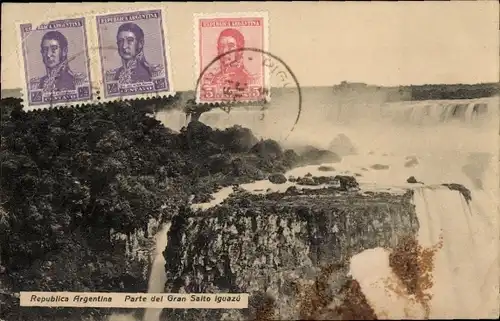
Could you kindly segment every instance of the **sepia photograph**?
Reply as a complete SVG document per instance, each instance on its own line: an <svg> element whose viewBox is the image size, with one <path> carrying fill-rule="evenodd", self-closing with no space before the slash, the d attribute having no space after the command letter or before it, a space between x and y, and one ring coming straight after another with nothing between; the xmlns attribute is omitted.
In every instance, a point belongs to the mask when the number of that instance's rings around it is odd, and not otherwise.
<svg viewBox="0 0 500 321"><path fill-rule="evenodd" d="M267 2L2 3L1 20L0 271L0 321L197 321L498 319L500 311L499 187L500 86L499 3L495 1L369 2Z"/></svg>

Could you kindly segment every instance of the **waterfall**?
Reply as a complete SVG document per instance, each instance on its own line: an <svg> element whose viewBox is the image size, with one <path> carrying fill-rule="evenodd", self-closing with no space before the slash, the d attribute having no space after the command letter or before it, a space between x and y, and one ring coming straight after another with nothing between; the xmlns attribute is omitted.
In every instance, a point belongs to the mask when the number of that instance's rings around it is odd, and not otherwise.
<svg viewBox="0 0 500 321"><path fill-rule="evenodd" d="M148 293L163 293L166 280L165 269L165 262L163 254L168 242L168 238L167 234L170 228L171 223L168 223L163 225L163 226L157 234L156 236L155 257L154 257L150 275L148 283ZM157 309L151 308L146 310L142 321L158 321L161 313L162 309Z"/></svg>
<svg viewBox="0 0 500 321"><path fill-rule="evenodd" d="M454 121L465 123L475 123L482 120L486 120L491 117L494 117L497 112L498 106L498 97L456 100L439 100L412 102L406 102L388 103L383 106L384 113L395 120L401 122L416 124L420 125L425 124L429 124L446 123Z"/></svg>
<svg viewBox="0 0 500 321"><path fill-rule="evenodd" d="M163 224L155 236L155 248L154 250L151 270L148 282L148 293L163 293L166 280L165 269L165 262L163 254L168 242L168 238L167 234L170 228L171 222ZM108 317L107 321L137 321L136 317L132 314L122 313L114 313ZM146 309L143 317L143 321L159 321L160 316L162 309L158 309L150 308L151 309Z"/></svg>
<svg viewBox="0 0 500 321"><path fill-rule="evenodd" d="M497 210L494 203L486 193L478 191L472 192L472 199L468 202L461 193L442 187L424 187L415 190L414 201L420 226L417 239L420 246L429 249L434 248L434 253L427 293L431 295L424 304L419 304L411 294L401 292L401 282L389 266L389 251L385 249L373 249L360 253L351 259L351 274L358 280L367 299L380 317L395 318L430 318L434 319L467 318L493 318L499 314L499 280L498 235Z"/></svg>

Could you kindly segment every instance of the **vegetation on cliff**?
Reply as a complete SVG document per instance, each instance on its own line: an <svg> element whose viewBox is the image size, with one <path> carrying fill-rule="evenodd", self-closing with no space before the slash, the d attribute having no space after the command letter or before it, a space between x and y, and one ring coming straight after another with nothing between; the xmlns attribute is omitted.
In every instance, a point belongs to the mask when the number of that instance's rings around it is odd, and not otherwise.
<svg viewBox="0 0 500 321"><path fill-rule="evenodd" d="M17 292L22 290L55 291L123 291L134 292L147 290L147 281L143 276L144 264L124 257L125 249L111 237L112 232L131 236L138 229L146 231L149 220L163 221L175 216L194 194L194 200L208 199L211 193L223 186L265 179L272 173L281 173L308 157L301 157L291 150L285 151L272 140L258 141L249 130L237 126L223 130L215 130L197 121L192 122L179 133L173 132L148 115L153 108L144 101L130 103L122 102L72 108L56 108L25 113L20 106L21 100L9 98L1 100L1 166L0 259L0 284L8 289L2 292ZM7 320L27 318L34 320L52 319L56 315L90 314L96 311L77 309L28 309L21 315L15 303L2 306L0 317Z"/></svg>

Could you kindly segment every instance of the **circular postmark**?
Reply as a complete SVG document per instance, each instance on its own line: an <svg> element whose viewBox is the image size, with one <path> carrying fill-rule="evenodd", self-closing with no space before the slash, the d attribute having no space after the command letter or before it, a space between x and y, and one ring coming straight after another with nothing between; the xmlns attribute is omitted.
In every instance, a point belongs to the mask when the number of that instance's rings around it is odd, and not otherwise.
<svg viewBox="0 0 500 321"><path fill-rule="evenodd" d="M292 133L300 119L302 108L302 95L299 81L289 66L279 57L269 52L256 48L245 47L228 51L215 57L202 69L196 82L195 93L195 98L187 108L187 113L196 115L198 119L201 114L214 108L219 108L228 113L237 110L254 110L258 109L261 113L259 117L260 121L271 122L273 127L287 130L284 140ZM253 71L258 70L257 76L252 75L252 80L247 83L241 80L247 78L238 77L233 68L231 73L224 74L223 67L231 64L231 60L238 52L243 59L237 63L241 71L242 66L249 65L248 70ZM293 109L294 118L288 117Z"/></svg>

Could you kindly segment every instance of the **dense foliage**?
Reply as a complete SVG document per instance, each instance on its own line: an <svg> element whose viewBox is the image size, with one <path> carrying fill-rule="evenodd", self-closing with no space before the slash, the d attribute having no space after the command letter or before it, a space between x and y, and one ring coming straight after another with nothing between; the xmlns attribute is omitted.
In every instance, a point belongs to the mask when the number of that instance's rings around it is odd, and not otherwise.
<svg viewBox="0 0 500 321"><path fill-rule="evenodd" d="M192 122L179 133L171 131L149 115L152 108L144 102L123 102L73 108L58 108L29 112L22 111L19 99L2 99L1 148L0 267L8 278L4 278L0 270L0 286L7 281L12 291L28 290L55 291L146 291L148 283L133 271L143 271L141 266L133 267L134 262L127 262L122 253L110 250L115 246L110 239L111 230L129 235L138 229L144 229L150 219L167 220L178 213L193 194L196 201L208 200L210 194L223 185L240 183L266 177L266 173L283 171L292 165L297 156L291 151L284 151L274 142L257 140L247 128L235 127L222 131L213 129L199 122ZM43 316L44 312L31 309L25 317ZM7 314L12 318L17 313L4 307L0 316ZM52 311L44 311L49 319Z"/></svg>

